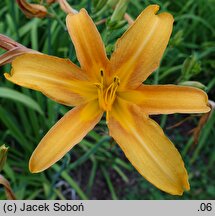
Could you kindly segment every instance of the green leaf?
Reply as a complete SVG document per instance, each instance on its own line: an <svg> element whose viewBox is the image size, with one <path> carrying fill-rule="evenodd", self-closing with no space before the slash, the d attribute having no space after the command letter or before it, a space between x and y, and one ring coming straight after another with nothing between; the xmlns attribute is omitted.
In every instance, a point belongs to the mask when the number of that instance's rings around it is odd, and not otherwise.
<svg viewBox="0 0 215 216"><path fill-rule="evenodd" d="M31 98L22 93L18 92L15 90L10 89L5 87L0 87L0 98L5 98L13 100L19 102L36 111L42 115L44 115L43 111L42 110L36 101L35 101Z"/></svg>
<svg viewBox="0 0 215 216"><path fill-rule="evenodd" d="M64 171L63 170L60 174L63 179L67 181L67 182L71 187L72 188L76 191L80 198L84 200L86 200L89 198L86 195L78 185L68 173ZM55 163L52 167L56 172L60 172L60 167L56 164Z"/></svg>

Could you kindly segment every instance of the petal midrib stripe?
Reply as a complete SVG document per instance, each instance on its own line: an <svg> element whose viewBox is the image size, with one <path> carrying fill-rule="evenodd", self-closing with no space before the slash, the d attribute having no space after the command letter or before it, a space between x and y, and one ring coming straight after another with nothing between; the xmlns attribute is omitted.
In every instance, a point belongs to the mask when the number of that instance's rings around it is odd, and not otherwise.
<svg viewBox="0 0 215 216"><path fill-rule="evenodd" d="M137 51L136 49L136 52L132 55L133 57L131 62L135 60L140 54L148 43L150 39L154 33L157 27L157 26L159 19L157 18L154 23L151 29L149 34L147 36L144 41L144 43L142 43L139 47Z"/></svg>
<svg viewBox="0 0 215 216"><path fill-rule="evenodd" d="M78 87L78 85L75 85L75 81L77 80L66 80L65 78L65 80L61 78L62 79L57 79L53 78L50 76L44 75L46 76L35 74L34 75L27 73L20 73L20 74L25 76L28 77L33 77L38 78L36 77L40 78L45 81L45 80L48 81L48 80L53 81L56 83L60 84L63 87Z"/></svg>
<svg viewBox="0 0 215 216"><path fill-rule="evenodd" d="M123 122L125 123L127 128L131 131L135 138L142 144L142 148L144 148L144 149L155 163L163 172L164 174L165 172L166 176L168 176L175 185L177 185L177 182L172 177L166 169L164 169L164 167L161 162L162 161L158 161L151 151L149 147L147 147L147 146L141 137L137 133L133 127L132 128L128 121L127 122L125 118L124 117L124 121ZM150 142L154 142L149 138L151 137L147 137L152 141Z"/></svg>

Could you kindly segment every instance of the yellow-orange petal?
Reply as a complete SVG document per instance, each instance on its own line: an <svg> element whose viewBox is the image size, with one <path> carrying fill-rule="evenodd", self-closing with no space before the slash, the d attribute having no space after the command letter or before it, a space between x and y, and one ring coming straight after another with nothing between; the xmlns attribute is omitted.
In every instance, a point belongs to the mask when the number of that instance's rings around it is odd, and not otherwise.
<svg viewBox="0 0 215 216"><path fill-rule="evenodd" d="M100 72L102 69L104 73L107 73L106 68L109 62L106 56L105 48L99 33L95 25L85 9L81 9L78 14L71 14L67 15L66 22L68 30L75 47L78 59L81 65L81 68L90 76L92 80L100 81Z"/></svg>
<svg viewBox="0 0 215 216"><path fill-rule="evenodd" d="M207 94L203 91L199 89L192 87L181 86L171 85L142 85L135 90L132 90L118 93L120 97L126 100L136 104L141 107L144 112L148 114L162 114L183 113L205 113L211 110L208 105L208 99Z"/></svg>
<svg viewBox="0 0 215 216"><path fill-rule="evenodd" d="M130 88L132 89L138 87L159 65L161 58L169 40L172 31L173 23L173 16L167 13L163 13L156 15L159 9L159 5L151 5L146 8L138 17L134 23L124 34L121 38L117 41L116 48L111 58L111 67L112 65L111 73L113 76L118 75L121 81L120 88Z"/></svg>
<svg viewBox="0 0 215 216"><path fill-rule="evenodd" d="M90 130L92 130L98 122L102 116L102 112L98 105L97 101L92 101L90 103L76 107L70 111L56 123L44 137L39 144L33 153L30 159L29 164L29 168L31 172L35 173L40 172L48 168L63 157L67 152L84 138Z"/></svg>
<svg viewBox="0 0 215 216"><path fill-rule="evenodd" d="M16 58L12 63L12 67L11 74L5 74L5 77L10 81L21 86L29 88L40 91L47 96L52 99L59 103L71 106L75 106L84 103L91 100L96 97L96 89L92 88L92 84L89 83L85 74L81 70L81 69L74 64L68 59L63 59L55 57L42 54L25 54Z"/></svg>
<svg viewBox="0 0 215 216"><path fill-rule="evenodd" d="M121 99L118 99L114 105L112 112L110 114L108 126L110 131L110 134L116 141L122 149L128 159L141 175L158 188L168 193L175 195L182 195L185 190L189 190L188 176L182 159L178 151L172 143L164 134L162 130L157 123L152 120L145 114L142 111L138 106L128 103Z"/></svg>

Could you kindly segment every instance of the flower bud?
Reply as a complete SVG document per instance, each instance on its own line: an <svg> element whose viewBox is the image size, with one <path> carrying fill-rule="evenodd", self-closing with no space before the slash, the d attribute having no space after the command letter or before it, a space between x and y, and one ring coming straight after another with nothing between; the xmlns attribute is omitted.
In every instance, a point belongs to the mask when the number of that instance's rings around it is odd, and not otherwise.
<svg viewBox="0 0 215 216"><path fill-rule="evenodd" d="M113 14L111 17L111 18L110 22L114 22L121 21L121 20L123 17L126 11L129 1L127 0L119 0L118 4L117 4Z"/></svg>
<svg viewBox="0 0 215 216"><path fill-rule="evenodd" d="M204 90L208 89L207 88L205 85L200 82L196 81L183 81L185 82L180 82L179 85L190 86L190 87L194 87Z"/></svg>
<svg viewBox="0 0 215 216"><path fill-rule="evenodd" d="M2 170L7 158L7 155L8 147L4 146L6 145L1 145L3 146L0 146L0 172Z"/></svg>

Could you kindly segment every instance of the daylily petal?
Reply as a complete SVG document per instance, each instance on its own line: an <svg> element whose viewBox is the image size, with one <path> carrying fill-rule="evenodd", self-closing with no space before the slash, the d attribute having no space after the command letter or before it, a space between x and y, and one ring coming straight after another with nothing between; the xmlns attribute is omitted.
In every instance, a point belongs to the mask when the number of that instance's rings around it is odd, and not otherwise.
<svg viewBox="0 0 215 216"><path fill-rule="evenodd" d="M47 11L45 7L43 5L37 4L31 4L29 3L25 0L16 0L17 3L24 14L29 18L37 17L42 18L46 16L47 15Z"/></svg>
<svg viewBox="0 0 215 216"><path fill-rule="evenodd" d="M6 36L7 35L0 34L0 48L7 50L14 49L12 48L19 47L25 47L12 39Z"/></svg>
<svg viewBox="0 0 215 216"><path fill-rule="evenodd" d="M92 88L92 84L88 82L85 74L80 69L68 59L63 59L55 57L42 54L25 54L18 57L12 62L12 66L11 75L5 73L5 77L9 80L19 85L36 90L40 91L47 96L52 99L58 102L63 104L72 106L79 105L95 98L97 89Z"/></svg>
<svg viewBox="0 0 215 216"><path fill-rule="evenodd" d="M57 1L60 5L61 9L66 13L70 13L74 14L79 13L77 11L73 9L67 1L68 0L57 0Z"/></svg>
<svg viewBox="0 0 215 216"><path fill-rule="evenodd" d="M39 53L36 51L34 51L30 49L21 47L16 47L12 49L11 49L5 53L1 55L0 56L0 66L10 63L18 56L22 55L26 53Z"/></svg>
<svg viewBox="0 0 215 216"><path fill-rule="evenodd" d="M0 174L0 185L3 185L6 195L8 200L16 200L15 194L14 194L9 182L5 177Z"/></svg>
<svg viewBox="0 0 215 216"><path fill-rule="evenodd" d="M183 113L204 113L210 111L208 104L208 99L207 94L203 91L199 89L192 87L181 86L171 85L142 85L135 90L132 90L119 93L120 97L126 100L136 104L141 107L144 112L148 114L162 114Z"/></svg>
<svg viewBox="0 0 215 216"><path fill-rule="evenodd" d="M140 174L157 187L164 191L174 195L181 195L184 190L189 190L188 176L181 157L178 151L172 143L164 134L162 130L157 123L152 120L145 114L142 111L139 107L128 103L121 99L119 99L114 105L113 110L110 115L108 126L110 130L110 135L114 138L130 161Z"/></svg>
<svg viewBox="0 0 215 216"><path fill-rule="evenodd" d="M156 15L159 9L159 5L151 5L146 8L139 16L134 23L124 34L117 42L116 49L111 58L112 74L114 75L118 75L121 81L121 85L120 88L135 88L139 86L159 65L161 58L169 40L172 31L173 21L173 16L167 13L163 13Z"/></svg>
<svg viewBox="0 0 215 216"><path fill-rule="evenodd" d="M95 25L85 9L81 9L79 13L74 15L73 14L69 14L66 19L67 27L70 35L75 47L78 59L80 63L83 70L94 80L100 80L100 72L102 69L104 73L106 73L105 69L109 61L106 56L105 48L99 33Z"/></svg>
<svg viewBox="0 0 215 216"><path fill-rule="evenodd" d="M41 141L35 150L32 155L29 163L29 167L30 171L35 173L40 172L46 169L59 160L73 147L83 139L89 131L93 129L98 122L102 116L102 112L98 105L97 100L92 102L85 105L78 106L71 110L54 125Z"/></svg>
<svg viewBox="0 0 215 216"><path fill-rule="evenodd" d="M38 51L30 49L26 47L21 44L20 44L12 39L4 35L0 34L0 48L1 48L8 51L6 52L1 55L0 56L0 66L12 62L17 56L22 55L25 53L39 53Z"/></svg>
<svg viewBox="0 0 215 216"><path fill-rule="evenodd" d="M48 4L51 4L56 2L56 0L46 0L47 5Z"/></svg>

